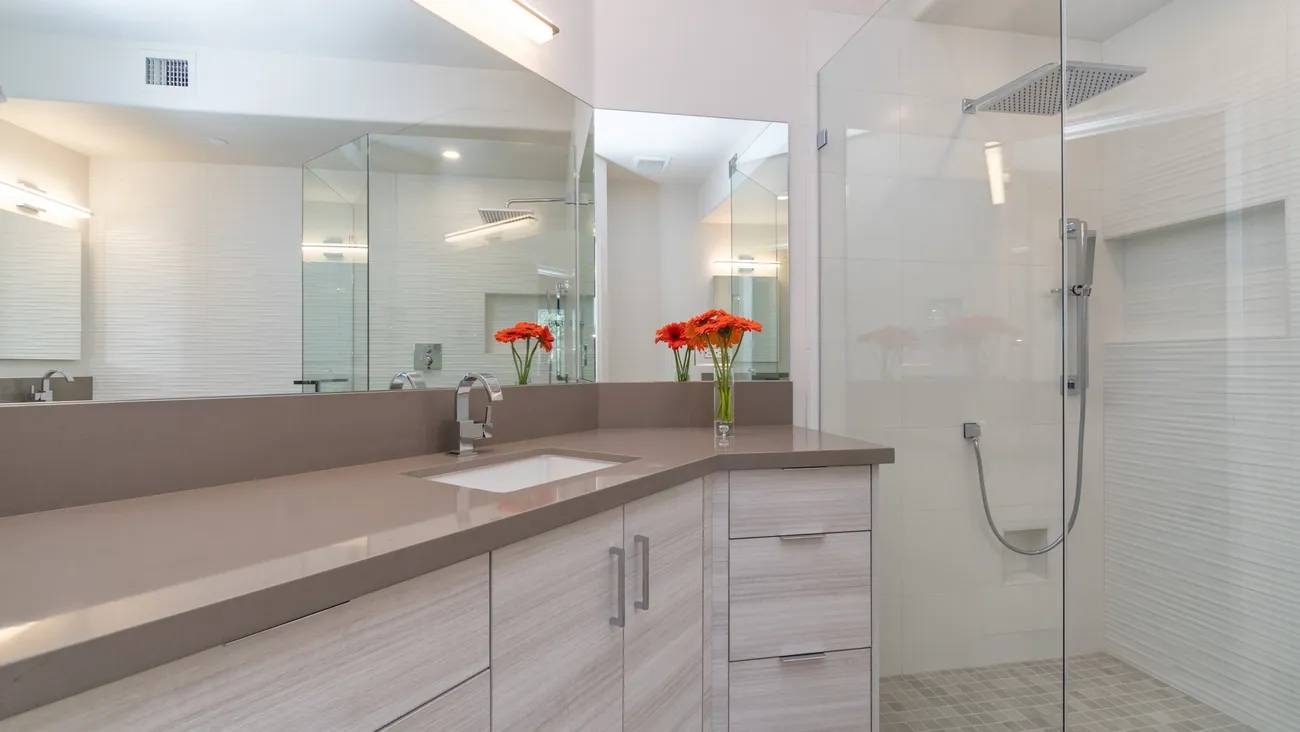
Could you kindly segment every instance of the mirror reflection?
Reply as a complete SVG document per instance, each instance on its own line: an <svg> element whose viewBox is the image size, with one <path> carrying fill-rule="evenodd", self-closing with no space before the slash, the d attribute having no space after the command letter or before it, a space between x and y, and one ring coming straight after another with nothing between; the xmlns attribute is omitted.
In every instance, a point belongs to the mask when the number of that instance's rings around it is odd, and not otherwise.
<svg viewBox="0 0 1300 732"><path fill-rule="evenodd" d="M737 357L736 378L786 378L789 368L788 140L784 124L595 109L408 0L339 3L328 15L295 3L263 13L246 0L163 5L155 0L132 0L107 7L71 0L34 4L0 3L0 352L0 401L119 400L453 386L468 371L490 371L515 384L516 358L497 333L523 321L548 329L550 350L536 348L527 383L674 379L672 354L652 341L656 327L714 306L764 323Z"/></svg>

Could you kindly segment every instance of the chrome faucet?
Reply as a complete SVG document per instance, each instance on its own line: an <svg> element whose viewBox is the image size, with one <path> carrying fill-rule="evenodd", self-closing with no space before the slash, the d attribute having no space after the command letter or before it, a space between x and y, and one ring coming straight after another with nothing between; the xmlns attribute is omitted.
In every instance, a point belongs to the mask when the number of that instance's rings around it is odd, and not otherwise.
<svg viewBox="0 0 1300 732"><path fill-rule="evenodd" d="M487 406L483 423L470 420L469 411L469 398L475 382L480 382L488 394L490 402L498 402L504 399L500 383L492 374L471 372L466 374L457 386L455 401L455 414L458 427L459 447L451 453L461 456L476 454L474 440L491 438L493 425L491 403Z"/></svg>
<svg viewBox="0 0 1300 732"><path fill-rule="evenodd" d="M396 373L390 383L390 390L401 390L407 388L408 384L410 389L420 389L427 388L422 373L417 371L404 371Z"/></svg>
<svg viewBox="0 0 1300 732"><path fill-rule="evenodd" d="M60 369L54 369L47 372L42 378L40 391L39 392L34 384L31 388L32 401L41 402L52 402L54 399L54 394L51 382L52 377L57 376L62 377L66 382L71 383L75 380Z"/></svg>

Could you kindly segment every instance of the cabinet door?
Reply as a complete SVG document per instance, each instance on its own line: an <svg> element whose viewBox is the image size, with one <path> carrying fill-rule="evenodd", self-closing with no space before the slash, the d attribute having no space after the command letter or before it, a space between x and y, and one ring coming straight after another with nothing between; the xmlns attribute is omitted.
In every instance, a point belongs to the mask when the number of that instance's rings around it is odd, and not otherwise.
<svg viewBox="0 0 1300 732"><path fill-rule="evenodd" d="M61 732L80 729L101 732L163 732L225 730L280 732L284 730L375 730L486 669L488 663L489 595L488 556L482 555L306 617L152 669L1 721L3 732Z"/></svg>
<svg viewBox="0 0 1300 732"><path fill-rule="evenodd" d="M629 615L625 633L623 729L629 732L701 729L703 710L703 498L702 481L698 479L626 505L624 543L628 556L628 589Z"/></svg>
<svg viewBox="0 0 1300 732"><path fill-rule="evenodd" d="M623 547L623 511L620 507L491 552L491 622L492 730L594 730L600 732L621 729L623 692L623 629L610 622L618 612L617 560L609 549Z"/></svg>

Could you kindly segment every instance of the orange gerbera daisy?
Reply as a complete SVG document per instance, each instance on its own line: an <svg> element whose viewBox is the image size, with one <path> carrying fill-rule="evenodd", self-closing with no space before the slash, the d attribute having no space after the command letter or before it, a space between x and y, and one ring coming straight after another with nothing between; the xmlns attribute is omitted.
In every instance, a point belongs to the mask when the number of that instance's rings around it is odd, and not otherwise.
<svg viewBox="0 0 1300 732"><path fill-rule="evenodd" d="M550 353L554 346L554 337L548 326L537 323L521 321L514 325L497 331L493 336L496 341L510 344L519 385L527 384L534 356L538 348ZM524 355L520 354L516 347L517 341L524 341Z"/></svg>

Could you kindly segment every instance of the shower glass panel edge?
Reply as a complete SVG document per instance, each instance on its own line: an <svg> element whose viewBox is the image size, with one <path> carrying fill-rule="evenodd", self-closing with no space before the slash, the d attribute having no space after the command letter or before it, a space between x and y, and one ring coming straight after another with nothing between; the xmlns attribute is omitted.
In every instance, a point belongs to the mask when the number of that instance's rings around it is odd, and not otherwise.
<svg viewBox="0 0 1300 732"><path fill-rule="evenodd" d="M1059 32L1033 35L958 23L943 12L960 14L959 4L891 0L883 5L818 74L819 126L828 133L819 153L819 419L822 430L890 444L897 449L897 465L883 468L873 542L880 624L876 663L880 674L879 731L896 732L943 720L952 729L980 728L982 713L1027 729L1061 729L1065 718L1064 546L1028 558L999 545L981 508L975 456L962 425L976 423L982 432L991 515L1018 546L1038 547L1062 533L1067 520L1073 401L1062 392L1067 360L1063 274L1064 178L1061 117L963 112L962 98L975 98L1043 65L1061 64L1066 56Z"/></svg>

